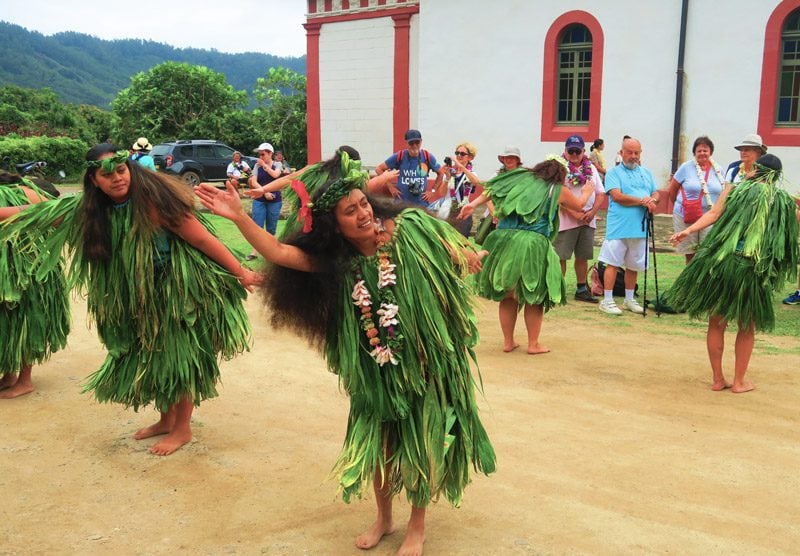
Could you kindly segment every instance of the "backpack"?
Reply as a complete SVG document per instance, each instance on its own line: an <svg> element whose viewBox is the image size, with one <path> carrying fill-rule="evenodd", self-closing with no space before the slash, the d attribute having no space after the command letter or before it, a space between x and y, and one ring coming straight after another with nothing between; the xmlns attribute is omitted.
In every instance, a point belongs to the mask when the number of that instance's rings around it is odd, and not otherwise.
<svg viewBox="0 0 800 556"><path fill-rule="evenodd" d="M430 162L430 154L426 149L421 149L420 153L420 157L430 170L431 165ZM395 153L397 158L397 162L398 166L399 166L407 150L406 148Z"/></svg>
<svg viewBox="0 0 800 556"><path fill-rule="evenodd" d="M602 261L597 261L590 269L587 281L589 285L592 295L601 297L604 293L603 277L606 266ZM624 272L625 268L619 267L613 289L613 295L619 297L624 297L625 293ZM634 289L634 294L638 293L638 282Z"/></svg>

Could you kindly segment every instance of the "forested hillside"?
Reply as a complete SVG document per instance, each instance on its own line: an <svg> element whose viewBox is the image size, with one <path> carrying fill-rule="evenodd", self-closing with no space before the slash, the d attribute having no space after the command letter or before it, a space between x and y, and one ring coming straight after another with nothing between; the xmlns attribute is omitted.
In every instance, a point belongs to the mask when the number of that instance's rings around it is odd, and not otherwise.
<svg viewBox="0 0 800 556"><path fill-rule="evenodd" d="M263 77L270 67L281 66L305 75L306 57L282 57L258 53L227 54L212 50L192 49L181 49L157 42L132 39L110 41L75 32L65 32L47 36L0 20L0 85L11 84L37 89L47 87L57 93L63 102L94 105L107 109L110 101L114 99L119 91L129 86L131 76L166 61L175 61L204 66L224 74L229 84L238 90L244 90L251 95L258 77Z"/></svg>

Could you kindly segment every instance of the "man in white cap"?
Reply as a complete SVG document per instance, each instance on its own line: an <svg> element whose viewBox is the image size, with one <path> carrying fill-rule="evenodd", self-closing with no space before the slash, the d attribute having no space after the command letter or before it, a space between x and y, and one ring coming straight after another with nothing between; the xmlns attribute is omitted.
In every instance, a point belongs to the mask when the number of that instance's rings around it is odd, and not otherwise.
<svg viewBox="0 0 800 556"><path fill-rule="evenodd" d="M148 153L152 150L152 146L146 137L140 137L133 145L131 149L133 152L130 159L136 162L140 165L153 171L156 171L154 160Z"/></svg>
<svg viewBox="0 0 800 556"><path fill-rule="evenodd" d="M282 204L281 192L264 192L261 188L281 176L281 170L279 166L273 159L274 147L269 143L264 142L254 149L258 154L258 158L249 181L251 189L250 195L253 199L251 216L259 227L266 227L266 231L272 235L276 235L278 221ZM245 259L252 260L257 257L257 252L254 248Z"/></svg>

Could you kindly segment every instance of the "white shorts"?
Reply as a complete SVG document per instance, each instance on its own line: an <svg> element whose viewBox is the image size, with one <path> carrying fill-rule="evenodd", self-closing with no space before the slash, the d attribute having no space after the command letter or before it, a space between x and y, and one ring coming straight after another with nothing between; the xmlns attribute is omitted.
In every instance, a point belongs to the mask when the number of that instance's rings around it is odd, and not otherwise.
<svg viewBox="0 0 800 556"><path fill-rule="evenodd" d="M622 239L604 240L599 253L598 260L615 267L623 267L626 269L636 271L642 271L646 269L647 265L646 257L647 253L647 242L645 238L630 238Z"/></svg>
<svg viewBox="0 0 800 556"><path fill-rule="evenodd" d="M686 255L695 253L698 246L708 234L712 228L712 226L708 226L698 232L691 233L675 246L676 252ZM675 234L688 228L690 225L685 223L682 216L673 213L673 225Z"/></svg>

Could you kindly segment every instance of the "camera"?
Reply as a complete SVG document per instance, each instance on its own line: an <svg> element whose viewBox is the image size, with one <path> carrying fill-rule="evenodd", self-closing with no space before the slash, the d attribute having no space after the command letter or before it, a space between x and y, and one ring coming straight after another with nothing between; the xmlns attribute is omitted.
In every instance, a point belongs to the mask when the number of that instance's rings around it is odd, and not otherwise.
<svg viewBox="0 0 800 556"><path fill-rule="evenodd" d="M445 156L447 157L444 157L444 161L445 165L450 166L454 165L452 160L449 156Z"/></svg>

